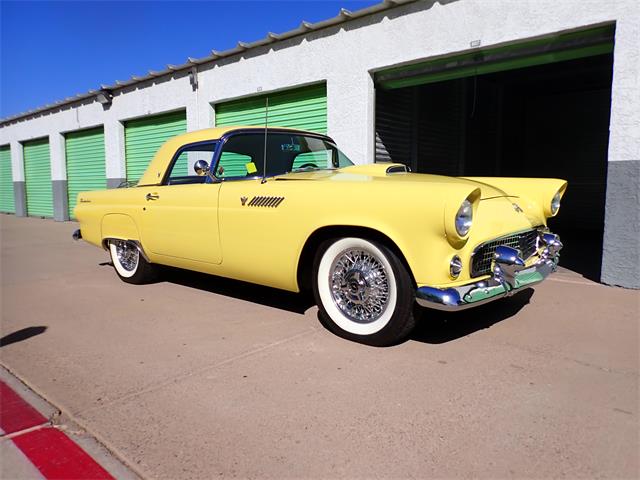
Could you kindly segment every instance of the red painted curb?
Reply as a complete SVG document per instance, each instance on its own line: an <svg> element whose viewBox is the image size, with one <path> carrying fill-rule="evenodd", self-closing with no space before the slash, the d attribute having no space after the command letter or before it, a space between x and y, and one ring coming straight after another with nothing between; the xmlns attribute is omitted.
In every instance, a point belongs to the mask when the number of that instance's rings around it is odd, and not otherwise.
<svg viewBox="0 0 640 480"><path fill-rule="evenodd" d="M10 440L18 447L46 479L108 480L114 478L110 474L64 433L54 427L47 426L13 437ZM48 420L38 412L6 384L0 380L0 427L7 434L42 425Z"/></svg>
<svg viewBox="0 0 640 480"><path fill-rule="evenodd" d="M47 427L12 438L13 442L27 457L46 479L96 479L105 480L114 478L105 470L64 433L52 427Z"/></svg>
<svg viewBox="0 0 640 480"><path fill-rule="evenodd" d="M9 434L46 423L48 420L36 410L27 403L4 382L0 381L0 427L5 434Z"/></svg>

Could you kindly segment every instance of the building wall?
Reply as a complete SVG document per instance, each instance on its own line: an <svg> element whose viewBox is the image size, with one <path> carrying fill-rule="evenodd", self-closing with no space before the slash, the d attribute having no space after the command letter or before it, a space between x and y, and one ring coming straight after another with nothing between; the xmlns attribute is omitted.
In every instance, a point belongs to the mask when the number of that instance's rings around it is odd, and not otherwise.
<svg viewBox="0 0 640 480"><path fill-rule="evenodd" d="M0 146L11 142L14 179L18 184L24 180L20 142L49 135L51 145L53 182L66 182L63 133L104 124L107 171L110 187L125 178L123 122L132 118L186 108L188 131L213 125L215 104L221 101L324 81L327 85L328 107L328 132L356 163L372 162L374 157L374 87L371 73L376 70L470 49L470 42L479 40L482 47L511 43L534 37L611 22L616 23L609 151L609 187L604 245L603 279L607 282L640 288L639 221L624 221L630 210L639 212L638 195L619 195L619 191L638 192L638 175L627 174L640 166L640 11L634 0L607 2L587 0L523 0L516 2L509 0L443 0L439 3L419 1L302 36L260 47L198 67L198 89L193 90L187 74L181 73L174 78L158 79L116 91L111 108L105 109L95 101L3 126L0 130ZM633 260L627 263L612 260L621 254Z"/></svg>

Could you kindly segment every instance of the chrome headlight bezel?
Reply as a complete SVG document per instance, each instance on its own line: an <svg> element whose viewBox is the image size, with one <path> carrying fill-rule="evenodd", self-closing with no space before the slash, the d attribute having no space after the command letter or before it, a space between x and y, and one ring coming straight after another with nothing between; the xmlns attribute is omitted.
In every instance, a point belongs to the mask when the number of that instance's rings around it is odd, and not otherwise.
<svg viewBox="0 0 640 480"><path fill-rule="evenodd" d="M561 198L561 193L559 190L554 196L551 201L550 204L550 212L552 216L555 216L558 212L560 208Z"/></svg>
<svg viewBox="0 0 640 480"><path fill-rule="evenodd" d="M460 275L463 269L463 264L461 259L458 255L454 255L450 260L449 269L449 274L452 279L457 279Z"/></svg>
<svg viewBox="0 0 640 480"><path fill-rule="evenodd" d="M468 198L463 201L456 214L454 223L457 234L462 238L467 236L472 226L473 222L473 204Z"/></svg>

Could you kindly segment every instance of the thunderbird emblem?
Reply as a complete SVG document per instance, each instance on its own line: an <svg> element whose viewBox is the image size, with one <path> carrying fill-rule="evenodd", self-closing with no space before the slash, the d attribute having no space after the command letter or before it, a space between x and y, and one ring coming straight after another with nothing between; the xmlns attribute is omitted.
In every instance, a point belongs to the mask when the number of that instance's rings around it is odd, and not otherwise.
<svg viewBox="0 0 640 480"><path fill-rule="evenodd" d="M523 213L523 211L520 206L515 203L512 204L515 211L519 213Z"/></svg>
<svg viewBox="0 0 640 480"><path fill-rule="evenodd" d="M246 203L248 199L248 197L244 196L243 195L240 199L242 205L243 207Z"/></svg>

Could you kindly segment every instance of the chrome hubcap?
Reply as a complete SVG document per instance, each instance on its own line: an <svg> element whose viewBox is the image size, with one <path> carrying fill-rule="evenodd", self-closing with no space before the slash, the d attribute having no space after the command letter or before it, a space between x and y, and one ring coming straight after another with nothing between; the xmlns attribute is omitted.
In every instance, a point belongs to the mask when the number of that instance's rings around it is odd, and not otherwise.
<svg viewBox="0 0 640 480"><path fill-rule="evenodd" d="M129 272L135 270L138 263L139 256L139 252L137 248L128 242L124 241L115 241L117 257L118 261L123 268Z"/></svg>
<svg viewBox="0 0 640 480"><path fill-rule="evenodd" d="M331 265L329 282L334 303L347 318L358 323L370 323L379 319L386 310L390 298L388 276L384 265L371 253L362 249L348 249L338 255Z"/></svg>

